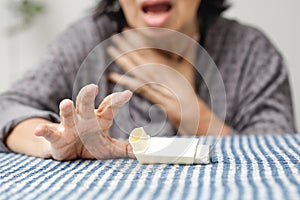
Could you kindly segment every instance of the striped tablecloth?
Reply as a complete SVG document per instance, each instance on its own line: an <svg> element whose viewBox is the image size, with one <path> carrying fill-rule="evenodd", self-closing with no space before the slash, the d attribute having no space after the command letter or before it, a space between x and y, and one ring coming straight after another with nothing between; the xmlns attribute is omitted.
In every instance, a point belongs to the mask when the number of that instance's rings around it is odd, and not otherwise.
<svg viewBox="0 0 300 200"><path fill-rule="evenodd" d="M128 159L121 159L98 161L79 160L70 162L59 162L48 159L41 159L15 154L0 154L0 199L6 200L13 199L85 199L199 199L282 199L300 199L300 135L264 136L233 136L221 139L214 147L213 164L209 165L140 165L136 160Z"/></svg>

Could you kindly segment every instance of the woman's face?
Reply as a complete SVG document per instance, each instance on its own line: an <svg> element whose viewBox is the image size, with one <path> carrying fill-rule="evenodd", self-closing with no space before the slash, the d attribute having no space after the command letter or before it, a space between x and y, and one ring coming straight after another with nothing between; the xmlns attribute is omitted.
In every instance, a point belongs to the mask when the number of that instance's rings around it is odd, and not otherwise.
<svg viewBox="0 0 300 200"><path fill-rule="evenodd" d="M198 33L199 29L199 25L197 19L197 11L201 0L119 0L121 6L126 18L128 25L133 28L146 27L158 27L167 28L184 33L190 36L193 36Z"/></svg>

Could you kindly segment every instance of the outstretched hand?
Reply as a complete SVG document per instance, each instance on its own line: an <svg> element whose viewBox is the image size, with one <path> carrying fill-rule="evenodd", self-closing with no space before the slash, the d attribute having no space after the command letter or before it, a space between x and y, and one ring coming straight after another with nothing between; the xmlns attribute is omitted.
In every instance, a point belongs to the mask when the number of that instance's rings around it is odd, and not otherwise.
<svg viewBox="0 0 300 200"><path fill-rule="evenodd" d="M91 159L106 159L124 157L129 157L134 158L130 144L126 141L117 140L110 137L108 130L112 124L114 116L120 107L130 100L132 93L129 91L114 93L106 97L97 109L94 108L94 104L95 98L98 93L98 86L91 84L82 88L77 97L76 102L76 109L71 100L66 99L61 102L59 107L60 109L61 124L43 124L37 127L35 131L35 135L44 137L48 142L48 150L51 157L57 160L70 160L78 158Z"/></svg>

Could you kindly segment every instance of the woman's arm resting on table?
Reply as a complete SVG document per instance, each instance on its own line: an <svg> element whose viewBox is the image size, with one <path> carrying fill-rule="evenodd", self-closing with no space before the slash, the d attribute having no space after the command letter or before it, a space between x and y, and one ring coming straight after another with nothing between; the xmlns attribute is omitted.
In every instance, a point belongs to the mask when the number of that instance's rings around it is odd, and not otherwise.
<svg viewBox="0 0 300 200"><path fill-rule="evenodd" d="M117 140L110 137L108 131L112 123L114 116L120 107L126 103L131 97L132 93L128 91L114 93L106 97L97 109L94 109L94 101L99 89L94 85L88 85L82 89L77 97L76 104L76 110L71 100L63 100L60 104L60 111L61 123L57 124L41 119L31 119L24 121L14 128L8 137L6 142L9 148L13 151L33 156L47 158L51 157L57 160L68 160L80 158L91 159L106 159L122 157L134 157L130 144L126 141Z"/></svg>
<svg viewBox="0 0 300 200"><path fill-rule="evenodd" d="M35 129L41 124L46 124L53 123L49 121L44 119L38 118L31 118L33 119L29 119L22 122L14 128L8 136L6 140L6 144L12 151L32 156L40 157L45 158L50 158L51 156L49 150L49 142L43 138L42 137L38 137L33 133L35 133Z"/></svg>

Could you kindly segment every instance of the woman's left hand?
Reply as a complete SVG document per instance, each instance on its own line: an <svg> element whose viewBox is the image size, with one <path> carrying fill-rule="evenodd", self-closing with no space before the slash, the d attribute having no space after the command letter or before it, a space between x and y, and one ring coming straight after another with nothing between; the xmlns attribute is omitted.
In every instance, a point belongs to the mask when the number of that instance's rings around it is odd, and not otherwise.
<svg viewBox="0 0 300 200"><path fill-rule="evenodd" d="M136 42L143 42L143 37L134 32L133 34L129 34L114 36L113 40L114 44L108 48L108 52L125 73L124 75L113 73L108 74L108 78L113 82L124 86L147 99L151 102L160 106L166 113L169 120L177 129L183 135L224 135L228 134L229 129L209 108L199 97L195 92L194 74L195 70L193 65L189 61L193 60L196 48L194 43L181 43L181 48L180 52L183 52L183 57L160 50L145 47L137 49L135 47ZM138 46L142 46L140 43Z"/></svg>
<svg viewBox="0 0 300 200"><path fill-rule="evenodd" d="M117 63L125 73L124 75L116 73L109 73L108 78L112 81L128 88L132 91L139 94L153 103L159 105L166 113L169 119L182 134L196 134L197 130L200 112L198 109L198 98L195 92L194 73L194 69L191 63L181 57L172 55L171 54L160 50L147 48L145 49L135 50L132 39L134 37L115 36L113 40L115 45L108 48L108 53L115 59ZM122 55L122 52L127 50L132 51ZM194 53L194 51L189 50L190 53Z"/></svg>

